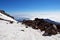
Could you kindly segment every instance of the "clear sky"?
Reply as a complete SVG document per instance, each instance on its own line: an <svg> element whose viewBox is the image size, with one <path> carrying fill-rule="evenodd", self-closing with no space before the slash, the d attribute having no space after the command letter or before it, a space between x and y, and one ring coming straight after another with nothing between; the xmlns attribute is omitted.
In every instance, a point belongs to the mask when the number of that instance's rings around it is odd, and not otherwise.
<svg viewBox="0 0 60 40"><path fill-rule="evenodd" d="M0 9L1 9L5 10L9 12L16 11L21 12L25 12L38 11L60 11L60 0L0 0Z"/></svg>
<svg viewBox="0 0 60 40"><path fill-rule="evenodd" d="M43 14L47 12L47 14L52 13L50 14L54 13L57 14L57 11L60 15L60 0L0 0L0 9L7 11L9 14L16 15L24 16L25 15L31 15L29 14L33 15L31 14L35 15L38 14L38 15L42 13Z"/></svg>

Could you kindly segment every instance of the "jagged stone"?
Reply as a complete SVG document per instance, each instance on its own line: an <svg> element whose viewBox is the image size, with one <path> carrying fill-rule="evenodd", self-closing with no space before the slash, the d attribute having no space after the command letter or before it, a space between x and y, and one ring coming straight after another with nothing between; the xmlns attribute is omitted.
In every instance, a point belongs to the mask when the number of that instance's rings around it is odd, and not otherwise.
<svg viewBox="0 0 60 40"><path fill-rule="evenodd" d="M41 29L39 30L44 31L46 32L42 35L44 36L48 36L57 34L59 32L60 34L60 30L58 29L60 29L60 25L57 25L53 23L48 22L43 19L36 18L33 20L24 20L22 23L33 28L34 29Z"/></svg>

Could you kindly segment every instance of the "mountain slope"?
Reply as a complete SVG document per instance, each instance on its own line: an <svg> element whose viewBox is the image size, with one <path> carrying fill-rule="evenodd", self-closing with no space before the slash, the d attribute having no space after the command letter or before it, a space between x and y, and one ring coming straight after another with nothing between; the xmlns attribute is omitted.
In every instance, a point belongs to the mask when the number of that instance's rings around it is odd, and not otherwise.
<svg viewBox="0 0 60 40"><path fill-rule="evenodd" d="M29 27L27 28L25 28L25 25L23 25L20 23L17 24L17 23L10 24L9 22L0 20L0 40L60 40L60 34L58 34L54 36L54 35L50 37L48 36L45 37L41 35L44 33L38 30L35 30ZM7 23L8 23L8 24L7 25ZM4 24L4 25L3 26L3 24Z"/></svg>
<svg viewBox="0 0 60 40"><path fill-rule="evenodd" d="M10 17L1 13L0 14L0 18L2 18L0 20L0 40L60 40L60 34L49 36L45 36L45 37L41 35L45 32L43 32L39 31L41 30L36 30L29 27L27 29L26 26L21 23L17 23L17 21ZM4 21L7 20L13 21L15 22L11 24L9 21ZM5 20L1 20L2 19L3 19Z"/></svg>
<svg viewBox="0 0 60 40"><path fill-rule="evenodd" d="M7 20L16 22L16 20L14 20L14 18L8 14L6 13L4 12L6 11L0 10L0 18Z"/></svg>

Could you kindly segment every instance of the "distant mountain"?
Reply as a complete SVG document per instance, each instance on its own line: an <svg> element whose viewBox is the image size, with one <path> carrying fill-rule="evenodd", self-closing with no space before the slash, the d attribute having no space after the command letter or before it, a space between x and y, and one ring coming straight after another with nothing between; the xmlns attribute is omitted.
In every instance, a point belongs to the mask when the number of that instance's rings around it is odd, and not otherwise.
<svg viewBox="0 0 60 40"><path fill-rule="evenodd" d="M17 22L22 22L24 20L30 20L30 18L22 17L15 17L15 20L19 21ZM56 21L49 19L43 19L46 21L53 24L60 25L60 23Z"/></svg>
<svg viewBox="0 0 60 40"><path fill-rule="evenodd" d="M59 25L60 23L49 19L43 19L46 21L53 24Z"/></svg>
<svg viewBox="0 0 60 40"><path fill-rule="evenodd" d="M22 22L24 20L31 20L29 18L23 17L15 17L15 20L19 21L17 22Z"/></svg>

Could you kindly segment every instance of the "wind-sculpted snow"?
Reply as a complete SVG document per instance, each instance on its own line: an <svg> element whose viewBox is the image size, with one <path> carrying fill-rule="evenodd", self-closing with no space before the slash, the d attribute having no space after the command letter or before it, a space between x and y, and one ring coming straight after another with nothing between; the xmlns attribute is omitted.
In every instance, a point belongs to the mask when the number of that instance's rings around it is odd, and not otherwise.
<svg viewBox="0 0 60 40"><path fill-rule="evenodd" d="M18 23L16 23L10 24L9 22L0 20L0 40L60 40L60 34L49 36L43 36L41 35L45 32L41 32L40 30L36 30L29 27L27 29L24 24L23 26L21 23L16 24ZM8 23L8 24L7 25L7 23ZM23 30L25 31L22 31Z"/></svg>

